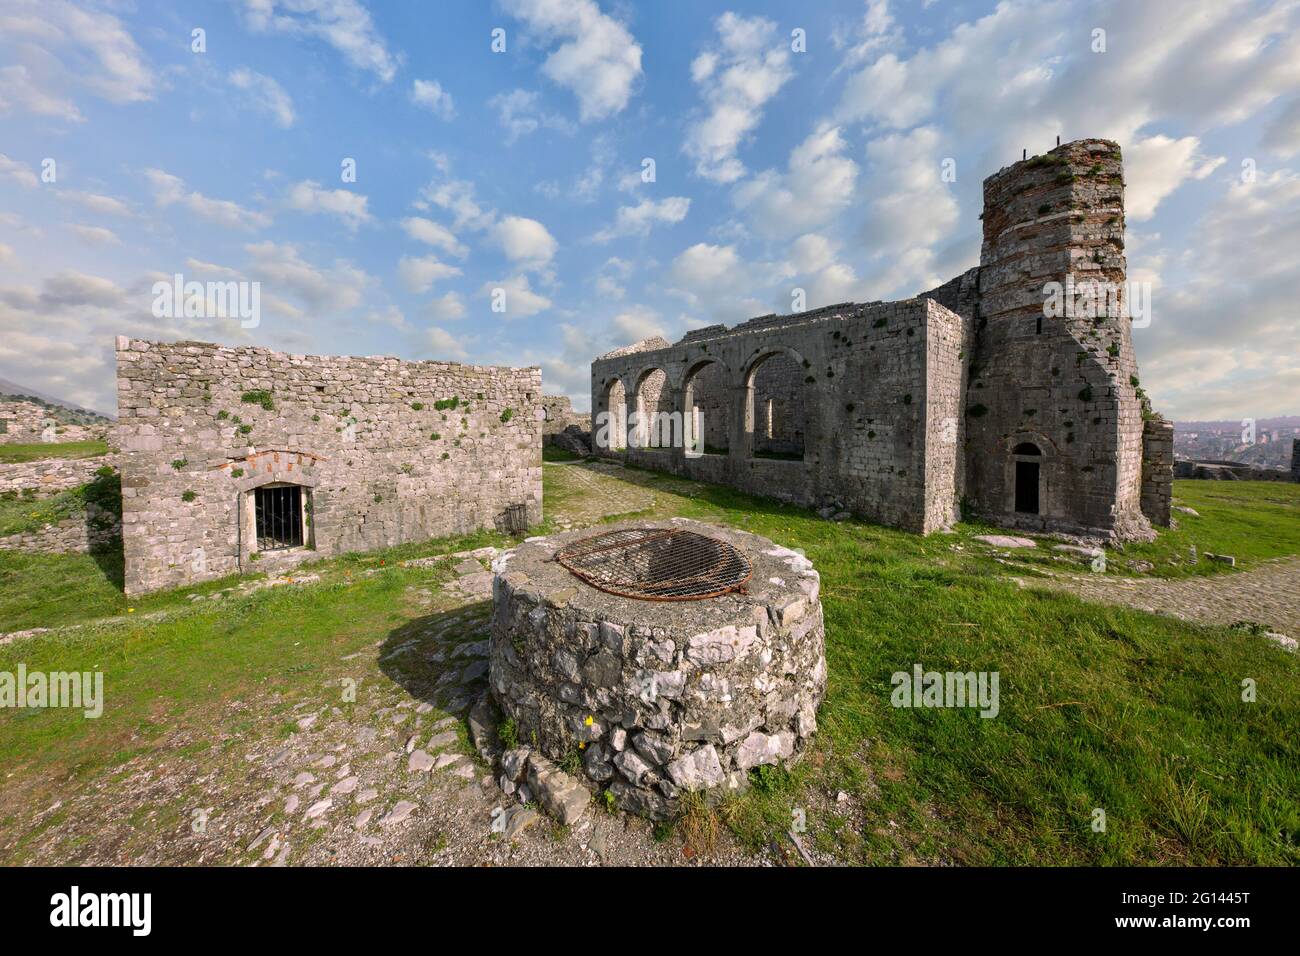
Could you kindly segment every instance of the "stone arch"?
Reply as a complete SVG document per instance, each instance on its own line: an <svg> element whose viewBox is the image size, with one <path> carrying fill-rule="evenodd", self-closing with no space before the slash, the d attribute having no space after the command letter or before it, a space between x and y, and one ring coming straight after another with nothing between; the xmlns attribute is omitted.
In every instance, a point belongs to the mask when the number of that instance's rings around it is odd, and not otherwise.
<svg viewBox="0 0 1300 956"><path fill-rule="evenodd" d="M749 362L744 374L744 426L751 457L802 460L805 456L809 401L806 362L798 352L788 347L776 346L758 352Z"/></svg>
<svg viewBox="0 0 1300 956"><path fill-rule="evenodd" d="M697 453L725 455L729 453L729 442L732 373L721 359L705 358L688 367L683 378L683 427L686 445Z"/></svg>
<svg viewBox="0 0 1300 956"><path fill-rule="evenodd" d="M630 426L629 444L642 449L652 449L672 447L680 440L680 430L669 416L676 410L669 378L663 367L651 366L643 369L637 376L634 391L634 400L636 419Z"/></svg>
<svg viewBox="0 0 1300 956"><path fill-rule="evenodd" d="M627 445L627 399L626 388L620 377L614 377L606 382L600 394L601 407L594 409L592 439L594 448L603 448L608 451L624 450ZM605 416L602 423L601 415Z"/></svg>

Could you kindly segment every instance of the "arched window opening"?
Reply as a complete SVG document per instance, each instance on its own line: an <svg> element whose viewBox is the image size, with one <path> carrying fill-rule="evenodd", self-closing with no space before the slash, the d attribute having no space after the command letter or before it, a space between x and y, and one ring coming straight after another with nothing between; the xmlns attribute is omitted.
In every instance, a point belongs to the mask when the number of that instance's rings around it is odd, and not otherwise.
<svg viewBox="0 0 1300 956"><path fill-rule="evenodd" d="M785 353L774 353L761 360L750 372L747 392L746 427L753 437L753 457L802 461L805 450L806 404L804 370L794 358Z"/></svg>
<svg viewBox="0 0 1300 956"><path fill-rule="evenodd" d="M687 377L685 388L685 418L686 446L695 454L725 455L729 453L729 430L727 374L724 366L715 360L698 365Z"/></svg>

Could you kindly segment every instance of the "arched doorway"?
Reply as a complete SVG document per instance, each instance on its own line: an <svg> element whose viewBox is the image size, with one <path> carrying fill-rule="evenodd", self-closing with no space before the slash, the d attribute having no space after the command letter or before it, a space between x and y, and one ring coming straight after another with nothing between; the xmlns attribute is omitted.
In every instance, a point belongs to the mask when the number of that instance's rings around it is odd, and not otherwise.
<svg viewBox="0 0 1300 956"><path fill-rule="evenodd" d="M684 387L684 426L686 446L692 454L725 455L729 454L729 375L725 366L719 361L710 359L696 364L687 374Z"/></svg>
<svg viewBox="0 0 1300 956"><path fill-rule="evenodd" d="M610 451L625 450L627 442L627 404L625 387L620 379L615 378L606 385L603 397L603 409L599 410L605 415L603 423L598 419L592 420L596 430L593 435L593 440L597 446ZM602 426L604 433L602 437Z"/></svg>
<svg viewBox="0 0 1300 956"><path fill-rule="evenodd" d="M633 428L635 446L641 449L657 450L671 447L681 441L680 426L673 418L673 402L666 372L660 368L652 368L643 372L638 378L635 397L636 409L636 421Z"/></svg>
<svg viewBox="0 0 1300 956"><path fill-rule="evenodd" d="M1014 509L1015 513L1037 515L1041 513L1042 454L1038 446L1032 442L1021 442L1014 447L1012 454L1014 473Z"/></svg>
<svg viewBox="0 0 1300 956"><path fill-rule="evenodd" d="M801 461L804 457L806 422L805 372L800 362L788 351L774 351L759 358L749 371L746 382L747 390L746 429L752 437L752 457Z"/></svg>

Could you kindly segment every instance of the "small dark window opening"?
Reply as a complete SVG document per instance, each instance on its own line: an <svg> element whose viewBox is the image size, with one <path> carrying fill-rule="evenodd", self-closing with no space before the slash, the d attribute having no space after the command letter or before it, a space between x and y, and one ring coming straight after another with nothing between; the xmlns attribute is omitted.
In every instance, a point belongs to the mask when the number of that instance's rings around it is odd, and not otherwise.
<svg viewBox="0 0 1300 956"><path fill-rule="evenodd" d="M1042 330L1042 317L1040 314L1036 319L1036 334L1041 334Z"/></svg>
<svg viewBox="0 0 1300 956"><path fill-rule="evenodd" d="M303 546L303 516L302 487L294 485L273 486L264 486L254 489L257 545L258 551L271 551Z"/></svg>

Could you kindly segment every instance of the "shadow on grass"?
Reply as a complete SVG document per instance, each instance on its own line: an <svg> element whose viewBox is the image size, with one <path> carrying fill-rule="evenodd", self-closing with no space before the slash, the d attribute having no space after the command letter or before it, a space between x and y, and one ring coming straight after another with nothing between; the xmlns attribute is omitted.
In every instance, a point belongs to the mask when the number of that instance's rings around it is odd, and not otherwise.
<svg viewBox="0 0 1300 956"><path fill-rule="evenodd" d="M124 555L121 537L116 537L109 547L99 549L90 552L90 557L98 567L106 580L119 592L124 592Z"/></svg>
<svg viewBox="0 0 1300 956"><path fill-rule="evenodd" d="M475 699L487 689L487 646L491 601L480 601L412 619L391 631L377 652L380 671L414 698L457 716L463 716Z"/></svg>

